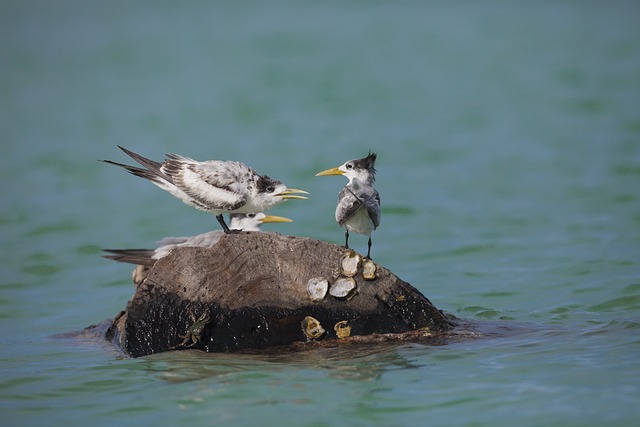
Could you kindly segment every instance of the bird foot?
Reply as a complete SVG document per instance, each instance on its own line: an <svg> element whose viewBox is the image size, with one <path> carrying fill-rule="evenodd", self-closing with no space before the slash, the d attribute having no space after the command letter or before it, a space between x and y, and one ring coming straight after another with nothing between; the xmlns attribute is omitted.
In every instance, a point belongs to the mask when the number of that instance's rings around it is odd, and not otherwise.
<svg viewBox="0 0 640 427"><path fill-rule="evenodd" d="M228 234L239 234L243 232L243 230L241 229L227 229L223 231L225 232L223 233Z"/></svg>

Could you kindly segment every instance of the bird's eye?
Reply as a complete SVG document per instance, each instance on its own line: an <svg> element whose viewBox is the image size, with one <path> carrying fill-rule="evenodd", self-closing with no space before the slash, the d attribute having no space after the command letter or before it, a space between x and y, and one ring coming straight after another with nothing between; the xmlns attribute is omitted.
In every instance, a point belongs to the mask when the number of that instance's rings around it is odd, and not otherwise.
<svg viewBox="0 0 640 427"><path fill-rule="evenodd" d="M349 163L346 165L347 170L348 169L352 169L353 168L353 164Z"/></svg>
<svg viewBox="0 0 640 427"><path fill-rule="evenodd" d="M275 186L270 186L266 188L266 191L269 193L273 193L275 190Z"/></svg>
<svg viewBox="0 0 640 427"><path fill-rule="evenodd" d="M255 213L251 213L246 215L248 216L246 217L250 218L254 218L256 215Z"/></svg>

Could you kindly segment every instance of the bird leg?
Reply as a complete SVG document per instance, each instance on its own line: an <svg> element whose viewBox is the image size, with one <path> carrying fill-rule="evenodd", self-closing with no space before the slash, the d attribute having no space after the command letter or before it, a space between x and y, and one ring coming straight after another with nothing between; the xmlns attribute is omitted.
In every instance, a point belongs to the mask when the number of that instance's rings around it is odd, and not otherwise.
<svg viewBox="0 0 640 427"><path fill-rule="evenodd" d="M216 215L216 218L219 223L222 227L225 234L236 234L241 232L243 230L233 230L228 227L226 223L222 214L218 215Z"/></svg>
<svg viewBox="0 0 640 427"><path fill-rule="evenodd" d="M349 249L348 241L349 237L349 233L347 229L345 232L345 249Z"/></svg>
<svg viewBox="0 0 640 427"><path fill-rule="evenodd" d="M371 259L370 257L370 253L372 244L371 237L369 237L368 242L368 247L367 258L370 259Z"/></svg>

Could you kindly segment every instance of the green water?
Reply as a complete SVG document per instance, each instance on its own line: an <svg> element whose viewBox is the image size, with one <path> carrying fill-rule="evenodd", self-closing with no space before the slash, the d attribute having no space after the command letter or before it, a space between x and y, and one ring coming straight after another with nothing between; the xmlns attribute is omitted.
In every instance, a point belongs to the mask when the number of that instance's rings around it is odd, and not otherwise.
<svg viewBox="0 0 640 427"><path fill-rule="evenodd" d="M636 425L640 420L640 30L640 4L634 1L486 2L277 2L273 3L20 1L0 3L0 133L1 143L0 420L0 425L263 425L294 426L519 425ZM145 247L164 236L196 234L218 226L212 217L189 208L152 185L95 160L125 160L116 143L158 160L169 151L201 159L235 159L311 193L309 201L291 201L269 212L294 218L294 223L268 226L268 230L342 243L342 234L333 220L335 198L343 178L314 178L315 173L371 151L379 152L378 185L384 210L381 227L374 233L372 257L426 294L438 307L496 332L491 337L432 347L418 344L315 351L287 356L206 355L195 352L177 352L124 360L106 344L53 337L114 317L131 297L130 267L100 258L100 248ZM352 246L364 252L367 240L353 235Z"/></svg>

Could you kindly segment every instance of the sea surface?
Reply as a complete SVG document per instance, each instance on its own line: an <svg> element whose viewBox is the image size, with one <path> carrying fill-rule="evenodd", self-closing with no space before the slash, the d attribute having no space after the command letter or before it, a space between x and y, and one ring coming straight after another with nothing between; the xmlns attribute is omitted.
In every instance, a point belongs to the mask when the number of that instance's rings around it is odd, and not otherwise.
<svg viewBox="0 0 640 427"><path fill-rule="evenodd" d="M499 1L153 2L1 1L0 5L0 426L139 426L144 425L293 426L635 426L640 424L640 3L636 1ZM239 355L178 351L134 359L125 358L106 342L60 336L115 317L132 295L131 266L103 259L101 249L150 247L161 237L191 235L219 227L212 216L192 209L151 184L97 160L127 161L118 144L160 161L170 151L199 159L241 160L261 172L311 192L309 201L288 201L269 212L294 219L294 223L266 225L263 229L343 244L343 233L334 221L335 196L346 181L341 177L314 177L316 172L377 151L377 185L383 204L382 224L373 234L372 258L425 294L439 308L479 326L487 336L440 345L390 344L285 354ZM350 244L366 252L366 237L353 235Z"/></svg>

